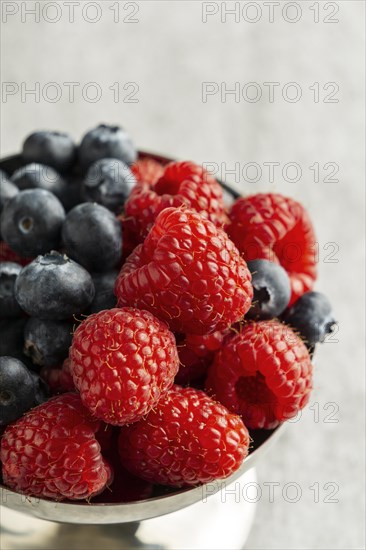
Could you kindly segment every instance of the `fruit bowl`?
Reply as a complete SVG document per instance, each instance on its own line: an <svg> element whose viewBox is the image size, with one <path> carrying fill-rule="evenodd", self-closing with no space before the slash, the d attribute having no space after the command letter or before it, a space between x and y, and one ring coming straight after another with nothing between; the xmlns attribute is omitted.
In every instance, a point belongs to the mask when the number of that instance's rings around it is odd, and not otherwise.
<svg viewBox="0 0 366 550"><path fill-rule="evenodd" d="M163 493L156 492L151 498L130 503L112 504L107 503L67 502L58 502L21 495L0 484L1 503L8 508L45 520L56 522L74 524L107 524L136 522L169 514L201 501L206 497L213 495L238 480L252 469L277 439L284 429L284 424L273 430L255 430L251 431L252 443L251 452L238 470L223 482L219 481L183 490L170 490ZM25 164L19 154L3 159L0 163L0 168L11 173ZM225 192L225 200L229 204L240 195L225 182L220 182ZM173 159L150 153L139 151L139 158L152 158L164 165L168 163Z"/></svg>

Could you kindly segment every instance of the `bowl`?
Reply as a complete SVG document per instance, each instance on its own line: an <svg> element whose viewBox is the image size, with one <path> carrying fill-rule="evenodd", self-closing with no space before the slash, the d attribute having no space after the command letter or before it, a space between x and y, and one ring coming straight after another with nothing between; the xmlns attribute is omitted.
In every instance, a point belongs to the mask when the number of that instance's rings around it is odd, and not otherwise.
<svg viewBox="0 0 366 550"><path fill-rule="evenodd" d="M192 488L178 490L154 496L146 500L120 504L75 502L57 502L47 499L42 499L18 494L0 483L0 503L6 507L29 515L44 520L61 523L78 524L117 524L137 522L170 514L211 497L215 494L237 481L254 468L257 463L265 454L284 430L284 424L273 430L251 430L252 445L249 455L238 470L228 478ZM25 164L21 155L14 155L0 161L0 168L9 174ZM220 182L224 190L225 199L228 204L238 197L239 193L233 189L226 182ZM139 158L153 158L164 165L174 160L157 154L140 151Z"/></svg>

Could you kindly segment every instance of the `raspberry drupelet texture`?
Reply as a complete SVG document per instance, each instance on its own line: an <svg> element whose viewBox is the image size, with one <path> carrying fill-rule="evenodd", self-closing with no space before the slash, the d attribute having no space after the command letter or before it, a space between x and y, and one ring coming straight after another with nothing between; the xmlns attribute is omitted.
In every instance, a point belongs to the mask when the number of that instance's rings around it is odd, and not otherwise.
<svg viewBox="0 0 366 550"><path fill-rule="evenodd" d="M143 157L145 158L140 158L131 166L131 170L136 178L137 182L141 183L145 183L149 185L154 185L163 174L164 172L164 166L154 159L150 157Z"/></svg>
<svg viewBox="0 0 366 550"><path fill-rule="evenodd" d="M150 311L158 317L167 322L171 330L184 333L203 334L228 328L232 323L240 320L250 307L253 293L250 273L245 262L234 245L225 232L194 211L182 208L167 208L159 214L154 225L144 243L136 248L126 261L117 279L115 290L119 306L139 307Z"/></svg>
<svg viewBox="0 0 366 550"><path fill-rule="evenodd" d="M76 386L80 393L83 402L95 416L110 424L121 425L137 421L154 407L162 395L172 386L179 364L174 335L169 331L166 325L148 312L132 308L114 308L89 316L76 330L70 350L70 369Z"/></svg>
<svg viewBox="0 0 366 550"><path fill-rule="evenodd" d="M308 350L303 342L288 326L276 321L264 321L245 324L237 335L225 340L223 347L218 352L210 369L206 383L207 390L231 411L242 416L245 424L250 428L273 428L283 421L294 417L308 402L312 386L312 366Z"/></svg>
<svg viewBox="0 0 366 550"><path fill-rule="evenodd" d="M8 426L1 440L1 452L2 472L4 483L15 491L39 497L48 497L56 500L71 499L75 500L88 498L102 491L111 478L111 469L102 457L99 444L95 435L101 423L91 417L90 413L82 404L78 394L65 394L56 397L26 413L21 419Z"/></svg>
<svg viewBox="0 0 366 550"><path fill-rule="evenodd" d="M227 230L230 237L244 257L246 261L265 259L280 263L289 274L292 293L290 301L290 305L296 301L301 295L312 288L316 277L316 261L315 250L316 238L310 218L302 205L291 198L285 197L279 194L263 193L238 199L233 205L229 214L230 220Z"/></svg>
<svg viewBox="0 0 366 550"><path fill-rule="evenodd" d="M166 166L162 175L156 182L152 183L145 180L135 186L125 204L125 217L129 222L130 230L132 225L138 242L142 242L153 224L159 212L168 207L179 207L183 205L200 213L205 217L220 227L224 225L228 220L224 203L222 189L218 182L203 167L187 161L173 162Z"/></svg>
<svg viewBox="0 0 366 550"><path fill-rule="evenodd" d="M224 406L212 400L203 391L175 386L161 398L156 407L141 422L121 428L119 440L119 448L122 464L131 472L151 482L174 486L195 485L226 477L238 469L248 453L249 439L248 431L239 417L230 413Z"/></svg>

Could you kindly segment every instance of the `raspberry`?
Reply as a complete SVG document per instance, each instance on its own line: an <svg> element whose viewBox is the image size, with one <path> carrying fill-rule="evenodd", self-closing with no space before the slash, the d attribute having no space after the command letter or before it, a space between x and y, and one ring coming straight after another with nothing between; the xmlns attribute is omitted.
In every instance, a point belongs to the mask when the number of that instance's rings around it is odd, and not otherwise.
<svg viewBox="0 0 366 550"><path fill-rule="evenodd" d="M40 372L41 377L47 384L52 394L69 392L75 390L75 387L70 369L70 360L66 359L63 363L62 368L43 367Z"/></svg>
<svg viewBox="0 0 366 550"><path fill-rule="evenodd" d="M238 199L232 207L230 214L230 223L227 230L229 235L246 260L264 259L271 260L282 265L288 273L290 278L292 293L290 305L296 301L302 294L311 289L316 278L316 270L315 247L316 239L313 227L307 212L301 204L290 198L277 194L258 194Z"/></svg>
<svg viewBox="0 0 366 550"><path fill-rule="evenodd" d="M163 323L148 312L131 308L115 309L100 311L88 317L76 330L70 350L70 369L76 386L80 393L83 402L97 418L114 425L121 425L136 421L149 412L156 404L163 393L172 386L179 362L174 336Z"/></svg>
<svg viewBox="0 0 366 550"><path fill-rule="evenodd" d="M200 213L218 226L221 226L227 222L227 216L223 200L222 188L212 175L205 171L202 167L191 162L172 162L165 167L164 172L157 182L151 183L144 181L135 186L125 204L125 216L133 225L137 240L142 243L160 211L168 207L178 207L184 205Z"/></svg>
<svg viewBox="0 0 366 550"><path fill-rule="evenodd" d="M174 486L194 485L211 481L220 478L225 478L237 470L248 453L249 439L248 431L239 417L228 412L224 406L215 402L202 391L175 386L163 396L156 407L142 420L135 424L121 428L119 447L122 464L131 472L151 482Z"/></svg>
<svg viewBox="0 0 366 550"><path fill-rule="evenodd" d="M140 240L137 236L135 228L134 220L131 218L127 218L123 215L119 215L118 219L121 225L122 231L122 261L121 266L125 262L128 257L140 243Z"/></svg>
<svg viewBox="0 0 366 550"><path fill-rule="evenodd" d="M154 159L150 157L144 157L137 160L136 163L131 166L131 170L138 182L148 186L154 186L164 171L164 166ZM123 238L122 241L122 261L126 260L136 247L143 240L139 236L139 232L136 227L136 222L134 218L121 215L119 219L122 225Z"/></svg>
<svg viewBox="0 0 366 550"><path fill-rule="evenodd" d="M162 175L164 171L164 166L154 159L150 157L144 157L138 159L135 164L131 165L131 170L135 176L136 180L141 183L146 183L150 185L154 185Z"/></svg>
<svg viewBox="0 0 366 550"><path fill-rule="evenodd" d="M167 322L172 331L196 334L205 334L218 330L224 330L234 322L240 320L250 307L253 293L250 273L236 248L224 232L199 214L193 211L184 209L168 208L161 212L144 243L136 248L124 265L116 281L115 292L120 306L128 305L148 310Z"/></svg>
<svg viewBox="0 0 366 550"><path fill-rule="evenodd" d="M162 175L164 171L164 166L152 158L148 157L144 157L137 160L136 163L131 166L131 170L139 183L149 186L154 186L158 180ZM119 218L122 224L123 238L123 260L125 260L142 240L139 236L139 233L136 227L136 223L135 218L122 215Z"/></svg>
<svg viewBox="0 0 366 550"><path fill-rule="evenodd" d="M189 334L176 336L178 353L180 364L179 370L175 378L175 383L183 385L188 384L191 380L196 380L205 374L208 368L213 360L215 352L221 347L225 334L229 331L216 331L210 334L202 335Z"/></svg>
<svg viewBox="0 0 366 550"><path fill-rule="evenodd" d="M251 322L244 325L240 333L226 340L222 348L217 354L209 372L206 384L208 391L231 411L241 415L248 428L273 428L280 422L293 417L307 404L312 386L312 366L308 352L304 343L290 328L277 321Z"/></svg>
<svg viewBox="0 0 366 550"><path fill-rule="evenodd" d="M75 500L88 498L104 489L111 475L111 469L100 454L100 446L96 439L95 434L101 422L94 420L82 404L78 395L72 393L56 397L33 409L7 428L1 440L1 453L2 471L4 483L15 491L40 497L48 497L56 500L71 499Z"/></svg>

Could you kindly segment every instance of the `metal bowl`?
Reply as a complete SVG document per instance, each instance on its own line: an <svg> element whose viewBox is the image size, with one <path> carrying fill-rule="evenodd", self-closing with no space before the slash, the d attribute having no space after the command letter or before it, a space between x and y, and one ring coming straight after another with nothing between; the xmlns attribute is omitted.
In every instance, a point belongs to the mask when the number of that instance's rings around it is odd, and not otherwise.
<svg viewBox="0 0 366 550"><path fill-rule="evenodd" d="M0 503L6 507L32 516L40 519L63 523L76 524L118 524L134 522L155 518L172 513L199 502L205 498L213 495L223 489L223 480L214 482L193 488L180 490L145 500L129 503L120 504L75 502L58 502L21 495L0 484ZM224 481L225 488L239 479L256 465L283 431L284 424L273 430L255 430L251 432L253 444L250 454L245 460L239 470ZM16 155L0 160L0 168L10 174L25 163L20 155ZM225 198L229 204L240 195L226 183L220 182L225 192ZM167 165L172 159L166 157L141 151L139 154L140 158L149 157Z"/></svg>

